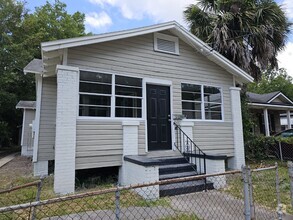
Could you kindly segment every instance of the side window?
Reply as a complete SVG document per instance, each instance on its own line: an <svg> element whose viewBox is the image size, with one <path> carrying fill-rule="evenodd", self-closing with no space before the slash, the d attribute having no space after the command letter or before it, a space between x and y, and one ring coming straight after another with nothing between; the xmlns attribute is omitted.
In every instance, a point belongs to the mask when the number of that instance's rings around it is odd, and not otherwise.
<svg viewBox="0 0 293 220"><path fill-rule="evenodd" d="M188 119L193 119L214 120L222 120L222 96L221 89L216 87L199 85L183 83L181 85L182 109L182 114Z"/></svg>

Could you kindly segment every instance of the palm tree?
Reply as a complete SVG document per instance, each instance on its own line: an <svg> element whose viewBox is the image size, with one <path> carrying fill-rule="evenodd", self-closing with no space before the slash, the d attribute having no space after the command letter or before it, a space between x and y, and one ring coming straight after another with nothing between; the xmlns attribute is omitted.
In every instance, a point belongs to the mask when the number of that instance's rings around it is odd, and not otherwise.
<svg viewBox="0 0 293 220"><path fill-rule="evenodd" d="M189 26L191 32L234 63L252 75L256 80L260 78L262 71L269 68L277 68L277 53L284 48L285 43L291 25L281 7L275 2L271 0L200 0L198 4L190 4L184 12L184 16Z"/></svg>

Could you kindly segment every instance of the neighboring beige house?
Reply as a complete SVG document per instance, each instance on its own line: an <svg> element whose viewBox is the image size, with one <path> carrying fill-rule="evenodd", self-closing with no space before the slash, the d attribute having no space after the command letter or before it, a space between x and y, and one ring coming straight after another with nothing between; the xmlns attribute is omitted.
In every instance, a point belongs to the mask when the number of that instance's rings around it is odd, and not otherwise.
<svg viewBox="0 0 293 220"><path fill-rule="evenodd" d="M256 134L262 134L266 136L270 136L275 134L287 128L291 128L291 124L290 115L293 110L293 102L286 96L282 92L277 91L277 92L268 93L264 94L259 94L248 92L247 93L249 104L249 108L250 108L255 120L255 125L252 131Z"/></svg>
<svg viewBox="0 0 293 220"><path fill-rule="evenodd" d="M16 106L17 109L22 109L23 111L23 120L21 128L21 155L30 157L33 156L34 134L32 130L33 120L34 122L35 117L35 113L36 105L35 101L19 101L19 102Z"/></svg>
<svg viewBox="0 0 293 220"><path fill-rule="evenodd" d="M162 176L162 170L171 162L183 163L182 156L177 148L186 153L189 146L178 135L184 136L180 129L204 152L206 163L203 171L199 171L201 165L196 162L192 165L198 169L198 173L220 172L225 170L225 161L230 169L239 169L245 163L243 141L240 99L240 89L235 85L254 81L252 77L215 51L193 35L175 21L130 30L41 43L42 60L35 59L24 69L24 73L34 73L36 77L37 93L33 161L35 175L48 175L48 161L55 160L54 188L57 193L69 193L74 191L75 171L80 170L116 166L120 168L119 179L121 184L127 184L159 180L169 176ZM182 175L176 167L172 172ZM172 156L177 160L168 160L167 155ZM199 154L190 151L196 158ZM190 176L195 171L189 171Z"/></svg>

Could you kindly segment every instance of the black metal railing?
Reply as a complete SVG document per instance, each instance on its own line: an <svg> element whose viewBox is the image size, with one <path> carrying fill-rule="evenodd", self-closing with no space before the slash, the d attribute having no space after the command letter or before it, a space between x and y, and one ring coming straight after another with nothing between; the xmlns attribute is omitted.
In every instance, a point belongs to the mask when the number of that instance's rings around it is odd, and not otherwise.
<svg viewBox="0 0 293 220"><path fill-rule="evenodd" d="M175 145L178 150L190 164L192 164L195 169L198 173L199 174L206 174L206 155L194 142L181 128L179 125L174 122L175 129L176 135Z"/></svg>

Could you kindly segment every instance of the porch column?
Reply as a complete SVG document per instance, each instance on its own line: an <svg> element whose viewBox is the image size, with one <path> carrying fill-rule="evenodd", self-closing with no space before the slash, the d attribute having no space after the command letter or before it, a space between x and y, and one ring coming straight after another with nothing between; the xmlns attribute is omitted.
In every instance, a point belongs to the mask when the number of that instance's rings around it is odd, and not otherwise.
<svg viewBox="0 0 293 220"><path fill-rule="evenodd" d="M288 124L287 129L289 129L291 128L291 121L290 110L287 110L287 126Z"/></svg>
<svg viewBox="0 0 293 220"><path fill-rule="evenodd" d="M75 184L75 164L76 142L76 121L78 114L78 99L79 77L79 69L75 67L66 66L62 65L57 65L57 96L56 119L56 127L55 150L55 163L54 186L54 192L62 194L66 194L74 192Z"/></svg>
<svg viewBox="0 0 293 220"><path fill-rule="evenodd" d="M228 160L228 164L229 168L236 169L241 169L241 166L246 164L245 163L244 149L243 132L242 117L241 108L241 104L240 93L241 89L237 87L231 87L230 89L231 105L232 116L233 128L234 150L234 156L229 159Z"/></svg>
<svg viewBox="0 0 293 220"><path fill-rule="evenodd" d="M126 164L124 160L124 156L131 155L138 155L138 130L140 123L139 121L131 121L127 120L129 121L124 121L122 122L123 134L123 152L122 165L119 169L119 183L122 185L127 185L128 182L127 177L130 175L128 170L125 168Z"/></svg>
<svg viewBox="0 0 293 220"><path fill-rule="evenodd" d="M268 110L265 108L263 111L264 115L264 119L265 129L265 134L266 136L270 136L269 121L268 114Z"/></svg>

